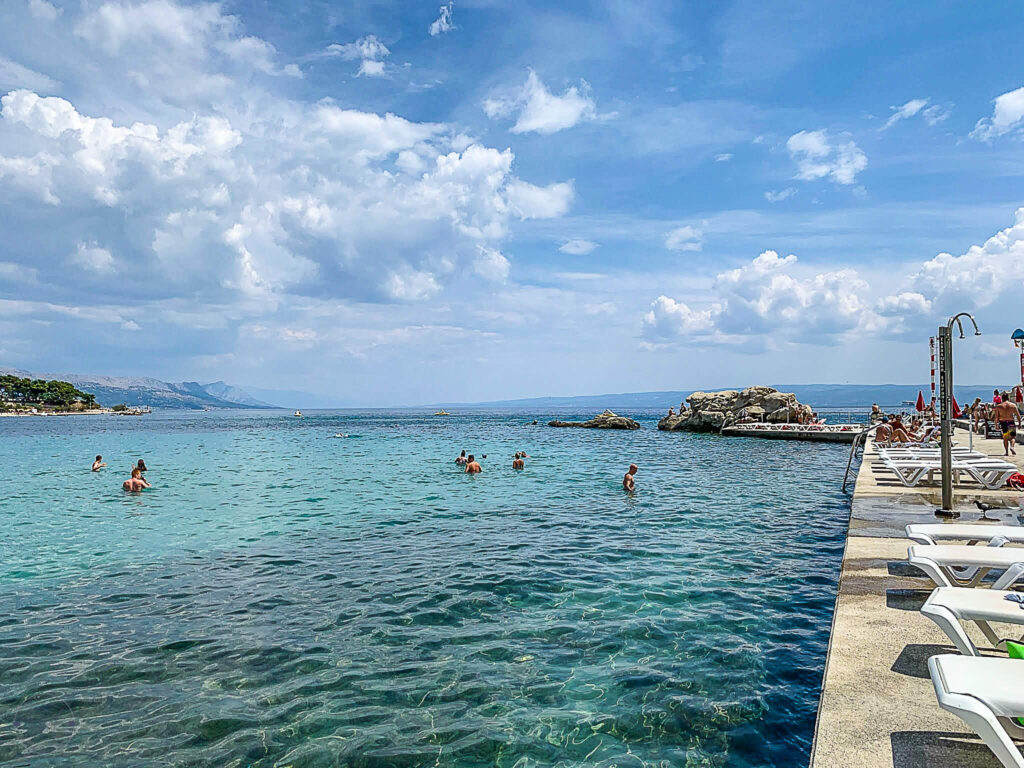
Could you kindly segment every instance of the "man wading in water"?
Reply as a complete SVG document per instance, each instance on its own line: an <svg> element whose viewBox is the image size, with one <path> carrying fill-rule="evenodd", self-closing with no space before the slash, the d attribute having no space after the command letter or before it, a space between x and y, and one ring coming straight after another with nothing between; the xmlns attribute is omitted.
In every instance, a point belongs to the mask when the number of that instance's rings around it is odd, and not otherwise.
<svg viewBox="0 0 1024 768"><path fill-rule="evenodd" d="M634 476L638 470L638 466L635 464L631 464L627 472L624 476L622 482L624 490L632 493L635 489L635 483Z"/></svg>

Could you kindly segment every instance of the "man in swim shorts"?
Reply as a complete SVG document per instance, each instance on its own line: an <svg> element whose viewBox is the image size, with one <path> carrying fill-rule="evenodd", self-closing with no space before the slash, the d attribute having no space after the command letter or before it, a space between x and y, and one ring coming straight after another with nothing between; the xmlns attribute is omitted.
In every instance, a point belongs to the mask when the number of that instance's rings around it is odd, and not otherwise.
<svg viewBox="0 0 1024 768"><path fill-rule="evenodd" d="M1014 445L1016 441L1016 434L1021 418L1017 405L1009 398L1008 393L1003 393L1001 401L993 407L993 414L999 425L1004 447L1004 455L1008 456L1011 454L1015 455Z"/></svg>
<svg viewBox="0 0 1024 768"><path fill-rule="evenodd" d="M102 461L102 455L97 455L95 460L92 466L92 472L98 472L102 468L108 465Z"/></svg>
<svg viewBox="0 0 1024 768"><path fill-rule="evenodd" d="M635 483L634 476L638 470L638 466L635 464L631 464L627 472L624 476L622 482L624 490L632 493L635 489Z"/></svg>
<svg viewBox="0 0 1024 768"><path fill-rule="evenodd" d="M468 456L465 473L470 474L482 473L482 466L476 461L475 456L471 454Z"/></svg>
<svg viewBox="0 0 1024 768"><path fill-rule="evenodd" d="M518 451L515 455L514 460L511 467L515 470L520 470L525 469L525 462L523 458L523 454Z"/></svg>

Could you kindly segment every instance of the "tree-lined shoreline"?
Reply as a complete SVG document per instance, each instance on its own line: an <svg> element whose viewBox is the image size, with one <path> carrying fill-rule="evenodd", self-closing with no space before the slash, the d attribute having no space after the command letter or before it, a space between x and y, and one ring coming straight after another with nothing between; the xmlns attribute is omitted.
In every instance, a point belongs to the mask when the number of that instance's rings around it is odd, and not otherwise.
<svg viewBox="0 0 1024 768"><path fill-rule="evenodd" d="M44 412L51 413L69 413L102 411L93 394L81 391L67 381L23 378L12 375L1 375L0 380L0 412L7 413Z"/></svg>

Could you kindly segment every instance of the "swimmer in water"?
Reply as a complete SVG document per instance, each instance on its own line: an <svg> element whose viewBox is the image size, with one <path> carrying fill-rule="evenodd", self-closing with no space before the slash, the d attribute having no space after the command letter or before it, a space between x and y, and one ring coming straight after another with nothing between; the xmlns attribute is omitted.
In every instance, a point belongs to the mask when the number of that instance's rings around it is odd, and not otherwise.
<svg viewBox="0 0 1024 768"><path fill-rule="evenodd" d="M482 473L482 466L476 461L475 456L471 454L468 456L465 473L470 474Z"/></svg>
<svg viewBox="0 0 1024 768"><path fill-rule="evenodd" d="M455 464L459 466L465 466L468 462L465 450L463 450L460 455L460 456L455 459Z"/></svg>
<svg viewBox="0 0 1024 768"><path fill-rule="evenodd" d="M622 482L624 490L632 493L635 489L635 483L634 476L638 470L638 466L635 464L631 464L627 472L624 476Z"/></svg>
<svg viewBox="0 0 1024 768"><path fill-rule="evenodd" d="M526 458L530 458L530 456L525 452L527 451L520 451L520 454L521 458L525 459Z"/></svg>
<svg viewBox="0 0 1024 768"><path fill-rule="evenodd" d="M521 470L525 469L525 462L523 458L523 454L518 451L515 455L514 460L511 467L515 470Z"/></svg>
<svg viewBox="0 0 1024 768"><path fill-rule="evenodd" d="M142 476L141 472L138 467L132 469L131 478L123 483L123 490L130 492L138 492L146 488L150 488L151 486Z"/></svg>
<svg viewBox="0 0 1024 768"><path fill-rule="evenodd" d="M143 459L140 458L137 462L137 469L142 473L149 471Z"/></svg>
<svg viewBox="0 0 1024 768"><path fill-rule="evenodd" d="M102 455L97 455L95 460L92 465L92 472L98 472L102 468L108 465L102 461Z"/></svg>

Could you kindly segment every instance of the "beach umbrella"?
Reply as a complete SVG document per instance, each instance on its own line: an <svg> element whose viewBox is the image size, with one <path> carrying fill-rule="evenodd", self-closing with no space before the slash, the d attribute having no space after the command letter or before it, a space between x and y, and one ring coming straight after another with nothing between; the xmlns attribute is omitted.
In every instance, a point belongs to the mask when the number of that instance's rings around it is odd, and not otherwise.
<svg viewBox="0 0 1024 768"><path fill-rule="evenodd" d="M1021 403L1024 402L1024 388L1020 387L1016 387L1016 396L1015 398L1017 403Z"/></svg>
<svg viewBox="0 0 1024 768"><path fill-rule="evenodd" d="M962 412L954 396L952 398L952 412L953 418L962 418Z"/></svg>
<svg viewBox="0 0 1024 768"><path fill-rule="evenodd" d="M916 410L919 412L923 412L925 409L925 404L923 395L923 391L919 391L919 393L916 404Z"/></svg>

